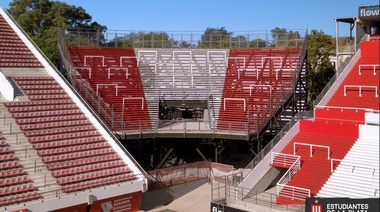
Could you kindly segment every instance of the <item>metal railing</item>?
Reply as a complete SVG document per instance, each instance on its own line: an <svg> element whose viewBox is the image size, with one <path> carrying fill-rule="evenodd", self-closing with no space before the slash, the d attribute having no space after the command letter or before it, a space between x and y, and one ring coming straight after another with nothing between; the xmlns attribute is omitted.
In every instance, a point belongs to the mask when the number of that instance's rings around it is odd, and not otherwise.
<svg viewBox="0 0 380 212"><path fill-rule="evenodd" d="M312 157L313 157L313 147L323 148L327 149L327 159L330 160L330 156L331 152L330 153L330 148L329 146L321 145L311 144L307 143L295 142L293 144L293 154L297 154L296 153L297 150L296 145L307 146L309 146L309 156Z"/></svg>
<svg viewBox="0 0 380 212"><path fill-rule="evenodd" d="M78 29L74 30L68 29L63 29L63 34L69 46L98 46L105 47L156 48L207 48L211 49L232 48L240 48L291 47L301 47L304 39L301 35L305 34L306 29L297 29L284 33L276 33L268 30L246 31L237 31L227 34L228 33L214 32L210 33L202 31L161 31L157 32L147 31L117 30L95 31L91 31L84 29Z"/></svg>
<svg viewBox="0 0 380 212"><path fill-rule="evenodd" d="M242 178L241 173L234 173L236 174L226 175L222 177L216 178L211 179L211 202L228 202L232 208L236 200L236 205L240 205L238 201L243 201L248 208L251 204L251 207L259 206L264 208L268 208L275 209L279 211L304 211L304 204L296 205L292 201L297 200L304 201L304 198L300 198L296 197L292 198L285 196L280 196L284 199L280 205L276 203L277 194L268 192L269 191L261 192L253 192L249 189L241 187L236 187L240 182ZM287 201L293 204L286 204Z"/></svg>
<svg viewBox="0 0 380 212"><path fill-rule="evenodd" d="M294 175L299 171L301 167L300 156L294 156L296 159L286 172L277 183L277 195L288 197L292 199L296 199L298 198L303 199L306 197L310 197L310 189L306 189L304 188L287 185Z"/></svg>
<svg viewBox="0 0 380 212"><path fill-rule="evenodd" d="M304 112L300 112L290 119L289 121L273 139L259 152L256 156L244 169L245 170L250 169L254 169L259 162L269 153L271 152L273 148L286 134L298 121L302 119L313 118L314 116L314 111L306 111Z"/></svg>
<svg viewBox="0 0 380 212"><path fill-rule="evenodd" d="M264 114L270 114L272 118L272 116L279 108L284 106L286 100L287 100L292 97L291 96L295 94L297 88L296 87L298 81L300 76L301 78L301 74L303 66L304 60L306 56L308 48L308 33L306 29L305 35L305 39L303 40L300 53L299 53L296 67L293 72L294 76L292 85L291 90L292 88L292 92L287 92L286 91L286 96L284 95L285 93L283 90L282 93L282 101L279 106L279 107L274 109L274 113L272 107L270 107L266 110L270 110L269 113L265 113L269 111L264 111ZM260 126L265 127L271 120L271 118L267 118L265 123L261 124L263 125L258 125L258 127ZM261 132L263 129L258 128L257 132Z"/></svg>
<svg viewBox="0 0 380 212"><path fill-rule="evenodd" d="M376 171L379 172L379 169L375 169L376 165L364 165L358 164L352 161L344 161L349 163L350 164L343 163L339 163L340 166L350 166L351 168L351 172L354 173L355 169L358 168L366 169L371 170L371 174L374 175L375 175ZM331 158L330 167L331 172L333 172L335 167L335 163L333 162L342 162L343 160L344 159L339 159Z"/></svg>
<svg viewBox="0 0 380 212"><path fill-rule="evenodd" d="M348 65L357 53L357 52L359 49L359 44L356 49L355 47L355 52L345 59L343 63L340 65L336 71L335 75L331 77L330 81L329 81L321 92L316 98L313 102L313 106L317 106L322 100L327 93L335 82L339 77L342 73L343 71Z"/></svg>
<svg viewBox="0 0 380 212"><path fill-rule="evenodd" d="M272 152L271 155L271 165L275 164L274 163L283 165L284 166L292 165L299 160L299 158L300 156L288 154L275 152Z"/></svg>

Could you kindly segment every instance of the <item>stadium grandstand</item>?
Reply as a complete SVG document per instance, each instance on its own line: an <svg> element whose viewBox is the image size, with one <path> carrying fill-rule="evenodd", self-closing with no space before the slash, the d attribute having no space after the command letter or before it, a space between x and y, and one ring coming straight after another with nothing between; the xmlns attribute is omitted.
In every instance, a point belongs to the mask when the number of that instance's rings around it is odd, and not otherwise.
<svg viewBox="0 0 380 212"><path fill-rule="evenodd" d="M379 10L379 6L359 7L359 16L354 18L337 18L337 33L341 22L353 25L355 32L351 42L340 42L337 34L336 74L315 101L313 111L307 111L306 63L307 59L307 30L274 35L272 40L268 40L268 33L249 32L240 36L248 39L223 40L215 34L204 37L200 34L171 34L169 39L157 39L157 34L142 36L135 32L95 32L61 29L57 35L61 67L56 68L5 10L0 8L0 53L1 103L0 184L0 209L4 211L135 211L147 209L143 196L156 187L170 186L208 177L211 187L211 211L303 211L306 197L323 197L379 198L379 52L378 17L365 11ZM203 161L195 167L166 169L160 172L148 171L127 147L133 143L143 143L148 149L159 149L150 160L150 169L166 168L165 163L179 165L182 158L173 156L176 148L164 146L167 139L178 142L191 140L202 146L211 146L213 159L199 146L193 145L192 149ZM247 151L257 156L243 169L235 171L233 167L216 163L224 160L223 151L234 142L245 143ZM151 198L159 199L160 193ZM347 44L343 49L339 43Z"/></svg>
<svg viewBox="0 0 380 212"><path fill-rule="evenodd" d="M98 117L77 91L69 84L4 9L0 9L0 67L2 103L0 107L1 116L0 177L0 211L85 211L92 205L105 211L116 205L123 210L127 209L135 211L140 209L141 192L146 191L146 176L145 172Z"/></svg>

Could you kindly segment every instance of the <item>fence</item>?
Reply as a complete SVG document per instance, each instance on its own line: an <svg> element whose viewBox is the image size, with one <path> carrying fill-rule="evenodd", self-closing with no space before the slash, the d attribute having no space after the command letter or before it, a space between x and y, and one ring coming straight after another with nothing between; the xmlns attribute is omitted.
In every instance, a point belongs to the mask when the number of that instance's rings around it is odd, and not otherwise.
<svg viewBox="0 0 380 212"><path fill-rule="evenodd" d="M268 208L275 209L279 211L305 211L305 205L279 204L276 203L276 198L278 195L269 191L261 192L252 192L248 189L236 186L240 183L243 174L239 173L233 173L235 174L226 175L217 179L213 178L211 181L211 201L216 203L224 204L228 203L231 208L236 202L236 205L243 205L247 207L246 209L249 210L249 208L256 208L259 212L259 208L262 208L263 211L268 211ZM284 197L286 202L287 198L291 202L293 198ZM244 202L244 204L238 203L240 202Z"/></svg>
<svg viewBox="0 0 380 212"><path fill-rule="evenodd" d="M152 190L165 187L168 187L180 184L198 180L208 178L209 180L212 174L216 176L224 174L232 171L233 167L228 165L215 163L206 161L201 161L199 162L184 164L178 166L165 168L150 171L146 172L150 175L149 185L149 189Z"/></svg>
<svg viewBox="0 0 380 212"><path fill-rule="evenodd" d="M77 29L77 30L64 29L63 33L68 45L75 46L100 46L104 47L157 48L208 48L212 49L229 48L254 48L277 47L301 47L304 39L301 35L305 34L305 29L288 30L288 32L278 33L266 30L262 31L247 31L225 32L219 30L211 32L207 31L166 31L168 32L161 31L157 32L147 31L114 30L100 31L93 31Z"/></svg>

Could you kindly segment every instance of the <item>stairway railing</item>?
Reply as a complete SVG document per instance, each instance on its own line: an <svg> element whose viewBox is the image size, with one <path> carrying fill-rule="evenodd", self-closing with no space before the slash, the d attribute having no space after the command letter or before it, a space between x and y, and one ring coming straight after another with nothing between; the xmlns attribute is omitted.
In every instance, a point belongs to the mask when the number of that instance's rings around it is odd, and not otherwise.
<svg viewBox="0 0 380 212"><path fill-rule="evenodd" d="M292 177L299 171L301 167L300 156L294 155L296 159L294 162L280 180L278 181L277 186L277 195L279 196L283 196L288 197L293 199L296 198L301 198L301 199L306 197L310 197L310 189L307 189L299 187L287 185L289 181L291 181Z"/></svg>

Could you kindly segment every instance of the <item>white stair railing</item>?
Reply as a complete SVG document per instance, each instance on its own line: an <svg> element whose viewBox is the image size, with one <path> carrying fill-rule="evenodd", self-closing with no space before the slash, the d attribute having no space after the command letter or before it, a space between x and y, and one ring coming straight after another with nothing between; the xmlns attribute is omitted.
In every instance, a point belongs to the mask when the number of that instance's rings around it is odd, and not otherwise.
<svg viewBox="0 0 380 212"><path fill-rule="evenodd" d="M327 159L330 160L330 147L328 146L320 145L312 144L304 143L294 142L293 145L293 150L294 148L293 154L296 154L296 145L300 145L309 146L310 148L310 157L313 157L313 147L326 148L327 150Z"/></svg>
<svg viewBox="0 0 380 212"><path fill-rule="evenodd" d="M377 166L370 164L372 165L367 165L355 164L355 162L351 161L346 161L344 162L348 162L348 164L344 163L340 163L339 165L343 166L343 165L352 167L351 168L351 172L354 173L355 169L358 168L366 169L371 170L372 177L374 174L375 176L376 171L379 172L379 170L375 168ZM345 160L339 159L331 158L331 162L330 167L332 173L334 170L334 161L338 161L341 162Z"/></svg>
<svg viewBox="0 0 380 212"><path fill-rule="evenodd" d="M293 165L298 159L299 161L300 156L289 154L280 153L276 152L271 152L271 165L275 164L273 163L279 164L284 166Z"/></svg>
<svg viewBox="0 0 380 212"><path fill-rule="evenodd" d="M287 185L288 183L292 178L300 169L301 165L300 160L301 157L296 155L290 156L292 155L283 154L279 153L275 154L272 153L272 156L285 156L290 159L294 161L293 163L288 170L278 182L277 185L277 196L283 196L288 197L292 199L303 199L306 197L310 197L310 189Z"/></svg>

